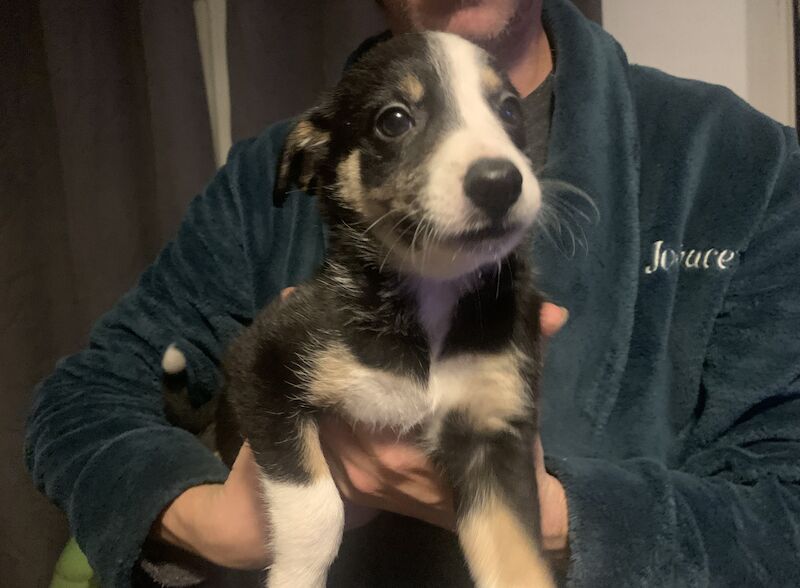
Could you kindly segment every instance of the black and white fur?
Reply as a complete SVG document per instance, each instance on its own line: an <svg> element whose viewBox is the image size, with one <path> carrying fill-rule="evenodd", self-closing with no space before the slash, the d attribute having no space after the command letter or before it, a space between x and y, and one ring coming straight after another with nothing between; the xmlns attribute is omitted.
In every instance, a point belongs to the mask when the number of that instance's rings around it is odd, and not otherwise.
<svg viewBox="0 0 800 588"><path fill-rule="evenodd" d="M516 254L541 205L541 191L523 152L525 136L519 101L513 88L484 51L458 37L441 33L420 33L397 37L372 48L349 69L333 93L299 120L286 141L275 194L279 206L293 188L315 193L331 233L327 257L316 278L300 286L286 302L270 304L232 345L225 366L227 384L220 417L241 431L235 442L220 438L226 459L231 462L243 437L249 440L260 468L264 502L271 525L270 547L275 559L266 582L270 588L324 587L328 569L337 554L344 523L343 506L320 447L317 422L321 413L332 412L344 419L408 433L440 469L455 491L458 536L473 578L480 588L553 585L541 548L533 449L537 423L539 299L530 284L525 254Z"/></svg>

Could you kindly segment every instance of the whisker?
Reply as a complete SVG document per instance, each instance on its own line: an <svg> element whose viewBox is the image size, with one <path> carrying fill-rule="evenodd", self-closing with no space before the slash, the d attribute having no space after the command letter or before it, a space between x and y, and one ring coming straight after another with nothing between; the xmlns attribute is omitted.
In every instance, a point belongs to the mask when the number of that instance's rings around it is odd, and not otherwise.
<svg viewBox="0 0 800 588"><path fill-rule="evenodd" d="M589 222L597 222L601 215L598 207L591 196L587 192L575 185L569 182L552 178L539 179L540 186L542 190L543 194L549 194L554 196L559 193L564 193L580 197L591 209L593 219Z"/></svg>
<svg viewBox="0 0 800 588"><path fill-rule="evenodd" d="M379 267L379 273L382 272L385 265L392 251L397 244L405 235L410 228L411 227L406 227L396 238L390 246ZM408 213L405 217L396 223L395 227L399 225L402 221L409 217L413 213Z"/></svg>
<svg viewBox="0 0 800 588"><path fill-rule="evenodd" d="M369 232L373 228L380 222L391 214L401 211L394 209L390 209L389 211L382 215L376 220L367 227L361 234L362 236Z"/></svg>
<svg viewBox="0 0 800 588"><path fill-rule="evenodd" d="M568 257L574 257L580 247L588 253L588 240L585 225L591 225L599 221L601 215L599 209L591 197L583 190L567 181L546 178L540 180L543 198L540 213L537 219L537 224L554 245ZM577 202L570 197L580 198Z"/></svg>
<svg viewBox="0 0 800 588"><path fill-rule="evenodd" d="M412 263L416 264L416 257L415 259L416 251L416 240L421 229L424 223L424 219L418 223L413 235L410 248L412 257Z"/></svg>
<svg viewBox="0 0 800 588"><path fill-rule="evenodd" d="M542 207L537 218L537 224L544 234L558 250L562 252L566 256L568 255L564 248L563 236L561 223L558 217L553 215L549 209ZM552 230L556 231L555 235Z"/></svg>
<svg viewBox="0 0 800 588"><path fill-rule="evenodd" d="M500 282L500 277L502 269L502 265L503 261L502 259L498 259L497 263L496 288L496 300L499 300Z"/></svg>
<svg viewBox="0 0 800 588"><path fill-rule="evenodd" d="M426 226L423 236L423 259L422 266L423 274L429 257L430 249L433 243L432 236L436 229L436 225L428 220L425 220Z"/></svg>

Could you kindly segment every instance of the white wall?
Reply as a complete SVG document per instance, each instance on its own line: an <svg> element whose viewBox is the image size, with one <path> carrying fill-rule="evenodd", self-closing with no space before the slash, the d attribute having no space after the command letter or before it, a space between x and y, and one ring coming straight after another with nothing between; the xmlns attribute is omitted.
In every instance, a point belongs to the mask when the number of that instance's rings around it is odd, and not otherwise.
<svg viewBox="0 0 800 588"><path fill-rule="evenodd" d="M794 78L791 0L603 0L603 25L624 47L631 62L653 66L675 75L726 85L758 109L785 124L794 125Z"/></svg>
<svg viewBox="0 0 800 588"><path fill-rule="evenodd" d="M793 37L791 0L746 0L747 10L747 28L748 50L747 54L748 88L747 99L760 110L791 126L795 125L794 41Z"/></svg>
<svg viewBox="0 0 800 588"><path fill-rule="evenodd" d="M217 165L223 165L232 144L230 90L226 38L226 0L194 0L193 4L197 33L207 97L213 143Z"/></svg>

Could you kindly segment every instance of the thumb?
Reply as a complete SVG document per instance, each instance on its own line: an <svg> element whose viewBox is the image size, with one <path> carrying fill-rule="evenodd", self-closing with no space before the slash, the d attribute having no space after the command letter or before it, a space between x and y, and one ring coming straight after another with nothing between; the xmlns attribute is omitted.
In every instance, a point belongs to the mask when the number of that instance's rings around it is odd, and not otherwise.
<svg viewBox="0 0 800 588"><path fill-rule="evenodd" d="M567 321L569 317L569 313L566 308L547 302L541 304L540 315L540 324L541 332L544 337L551 337L557 333L564 325Z"/></svg>
<svg viewBox="0 0 800 588"><path fill-rule="evenodd" d="M260 486L260 481L259 468L249 443L245 442L242 446L235 460L228 478L224 484L225 493L238 499L246 498L250 501L259 496L258 489Z"/></svg>

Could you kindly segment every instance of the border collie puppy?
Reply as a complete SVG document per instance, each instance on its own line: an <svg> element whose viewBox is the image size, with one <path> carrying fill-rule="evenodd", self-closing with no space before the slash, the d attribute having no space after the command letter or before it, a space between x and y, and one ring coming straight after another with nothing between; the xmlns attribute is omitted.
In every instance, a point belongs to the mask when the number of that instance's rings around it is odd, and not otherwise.
<svg viewBox="0 0 800 588"><path fill-rule="evenodd" d="M226 392L222 399L220 422L232 422L238 431L235 445L219 437L229 462L245 437L249 441L260 469L265 508L271 525L270 548L275 557L266 584L271 588L321 588L340 545L344 519L342 502L320 447L318 417L328 411L345 420L407 432L439 468L454 490L459 541L475 583L482 588L554 585L541 550L533 450L537 423L537 384L539 372L539 298L530 283L525 252L516 253L541 207L540 187L523 152L525 134L519 97L487 53L455 35L415 32L376 45L349 68L334 91L301 118L286 139L274 196L279 206L293 188L316 194L330 233L328 254L318 274L284 302L268 305L232 346L225 363Z"/></svg>

